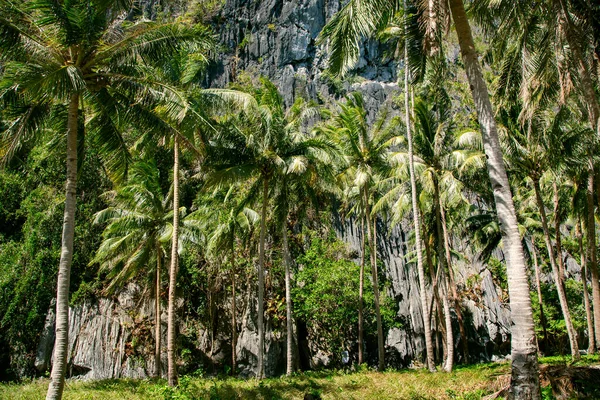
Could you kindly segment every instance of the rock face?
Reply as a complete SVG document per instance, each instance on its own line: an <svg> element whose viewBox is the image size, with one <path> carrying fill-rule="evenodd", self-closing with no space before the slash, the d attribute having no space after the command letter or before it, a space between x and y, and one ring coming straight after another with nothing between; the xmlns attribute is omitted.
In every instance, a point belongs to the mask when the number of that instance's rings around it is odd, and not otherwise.
<svg viewBox="0 0 600 400"><path fill-rule="evenodd" d="M146 354L153 354L154 305L152 301L140 301L141 295L139 288L134 285L130 285L115 298L104 298L94 303L86 303L70 308L70 315L68 363L68 375L88 379L133 378L145 378L154 371L154 359L146 358ZM41 371L49 367L52 354L46 350L48 338L53 338L54 314L51 309L46 326L53 326L49 333L45 330L39 345L36 366ZM163 335L166 340L166 313L163 317ZM164 356L163 365L167 362Z"/></svg>
<svg viewBox="0 0 600 400"><path fill-rule="evenodd" d="M395 226L390 233L386 224L378 220L378 231L377 245L378 259L383 262L386 279L390 282L390 294L398 304L398 317L402 322L402 328L393 328L386 333L386 362L391 365L407 367L424 360L425 349L423 319L420 301L420 290L416 265L406 263L405 258L407 250L406 235L400 226ZM457 282L470 282L470 290L476 292L478 299L473 296L467 296L463 302L470 357L470 362L491 360L494 355L506 354L509 350L510 313L506 303L502 301L502 293L493 281L491 273L479 262L475 260L469 263L463 261L455 264ZM350 248L360 255L361 238L360 225L350 221L337 221L335 225L340 238L349 244ZM455 314L454 319L455 356L461 359L458 327Z"/></svg>
<svg viewBox="0 0 600 400"><path fill-rule="evenodd" d="M211 71L207 85L221 88L244 73L267 76L278 86L288 107L299 96L328 103L340 98L348 91L359 91L363 93L370 118L374 118L380 108L391 103L391 99L401 92L397 84L397 64L392 61L381 61L382 47L373 41L365 43L354 77L340 81L323 74L325 63L320 50L315 46L315 40L325 23L340 7L340 0L227 0L222 10L218 32L226 53ZM116 298L99 300L96 304L84 304L71 309L69 340L70 374L92 379L128 377L139 378L149 376L154 369L153 350L154 305L151 299L143 301L138 288L130 287ZM422 360L424 351L423 326L416 268L403 260L407 250L404 229L396 226L389 235L386 226L379 222L378 254L385 267L384 273L391 284L391 294L398 304L398 316L403 322L403 329L393 329L386 333L386 357L388 364L398 367L411 365L415 361ZM464 288L477 291L482 300L465 300L467 327L472 360L489 360L495 354L504 352L508 343L509 313L489 272L480 263L463 263L456 266L459 282L466 282L473 277L471 286ZM246 305L240 312L240 327L236 350L239 373L244 376L255 376L257 362L256 297L247 295ZM267 322L266 337L266 375L271 376L283 373L285 366L285 338L273 332ZM207 331L200 329L196 345L199 352L214 360L229 360L228 338L224 336L211 340ZM48 367L51 352L53 317L49 316L36 363L41 371ZM355 223L336 221L336 228L340 237L357 251L360 245L360 232ZM310 354L312 366L327 363L326 354ZM166 315L163 315L163 343L166 343Z"/></svg>
<svg viewBox="0 0 600 400"><path fill-rule="evenodd" d="M238 77L244 71L248 71L252 74L266 76L277 85L282 93L286 105L290 106L297 96L328 102L341 96L346 92L358 90L364 94L369 115L373 117L381 106L389 100L398 89L396 82L396 63L392 61L383 62L381 56L383 49L374 41L366 42L356 69L354 78L342 81L333 79L324 74L325 62L322 52L315 44L315 40L328 19L340 9L340 1L334 0L228 0L222 11L223 23L218 26L222 45L229 50L212 71L209 84L220 88Z"/></svg>

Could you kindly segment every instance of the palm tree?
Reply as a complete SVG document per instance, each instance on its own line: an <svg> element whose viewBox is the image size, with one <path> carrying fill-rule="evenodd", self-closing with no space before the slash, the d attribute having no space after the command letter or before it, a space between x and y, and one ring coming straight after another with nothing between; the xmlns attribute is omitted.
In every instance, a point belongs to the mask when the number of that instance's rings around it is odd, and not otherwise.
<svg viewBox="0 0 600 400"><path fill-rule="evenodd" d="M484 149L487 156L488 173L492 186L506 252L511 311L513 324L511 337L512 359L512 375L510 397L522 399L540 399L537 353L532 309L523 250L518 229L516 214L508 179L504 165L495 118L487 86L482 73L469 24L462 0L449 0L449 6L457 35L464 65L477 112L480 127L483 134ZM329 38L330 56L329 68L335 73L343 73L358 60L359 48L359 41L362 37L371 35L379 28L385 27L401 7L400 0L382 0L378 1L350 0L332 19L321 32L321 42Z"/></svg>
<svg viewBox="0 0 600 400"><path fill-rule="evenodd" d="M256 89L254 95L259 106L257 116L242 115L216 138L206 159L207 181L208 186L222 186L251 179L252 181L245 204L249 204L254 201L261 201L258 273L258 321L257 325L259 342L257 378L262 379L264 375L264 277L267 212L270 191L276 183L277 175L288 166L300 167L313 153L327 151L332 145L326 140L315 137L303 137L295 136L287 128L289 122L284 111L283 99L274 84L262 77L260 87Z"/></svg>
<svg viewBox="0 0 600 400"><path fill-rule="evenodd" d="M541 192L540 183L542 176L553 164L554 159L559 158L565 159L570 157L569 150L575 146L571 143L577 136L564 131L562 126L561 119L565 118L565 112L558 112L547 128L541 116L528 120L526 128L514 120L517 111L513 106L513 110L503 110L500 114L500 118L503 122L502 129L506 131L506 152L509 156L509 163L512 168L519 171L529 177L533 183L536 202L542 225L543 234L558 295L570 342L571 351L573 360L577 361L580 357L576 334L571 318L571 314L567 302L563 274L557 264L557 257L552 244L547 215ZM560 225L555 233L557 252L560 248ZM562 258L562 254L557 255Z"/></svg>
<svg viewBox="0 0 600 400"><path fill-rule="evenodd" d="M495 41L493 46L504 60L502 67L501 91L514 99L521 95L527 112L532 115L538 107L544 107L557 101L564 106L573 94L578 98L587 117L591 128L596 134L600 133L600 105L595 92L591 65L594 56L598 55L592 40L595 35L590 4L560 0L549 0L540 2L533 7L510 1L504 1L491 3L487 0L475 1L475 13L488 31L494 31ZM588 263L592 276L592 287L596 341L600 341L600 288L596 249L594 240L588 240ZM588 162L588 207L591 211L586 222L587 236L595 238L594 207L594 150L590 145L587 156Z"/></svg>
<svg viewBox="0 0 600 400"><path fill-rule="evenodd" d="M384 370L384 339L380 308L378 278L376 259L375 234L374 224L375 216L370 212L374 201L375 186L379 175L385 174L388 169L387 151L395 134L394 130L398 125L397 119L393 119L391 123L386 123L387 111L382 112L373 126L369 126L362 96L359 92L354 92L348 96L347 101L338 105L340 110L328 124L319 128L326 135L337 138L338 144L345 159L340 177L347 187L355 187L360 200L361 208L364 212L364 219L367 229L367 240L370 252L372 280L378 335L378 353L379 357L378 370Z"/></svg>
<svg viewBox="0 0 600 400"><path fill-rule="evenodd" d="M216 260L223 260L229 257L231 281L232 315L231 325L232 355L232 374L235 374L237 360L236 353L237 331L236 275L237 271L236 252L236 241L244 235L258 221L259 217L255 211L245 206L241 199L245 198L245 194L239 195L233 193L241 188L233 184L226 194L221 205L216 207L213 203L206 204L186 217L190 221L195 221L196 225L201 226L208 239L207 243L206 254Z"/></svg>
<svg viewBox="0 0 600 400"><path fill-rule="evenodd" d="M145 67L191 44L198 48L210 40L207 29L186 26L179 23L161 24L145 21L127 25L120 23L120 14L129 8L128 1L77 1L73 2L31 1L16 3L3 0L0 4L0 40L2 71L2 99L17 115L2 136L3 158L8 159L25 142L35 137L42 127L57 121L67 134L67 158L66 191L62 246L57 287L56 342L51 379L47 399L60 399L64 388L68 338L68 303L76 202L78 143L82 137L79 133L84 121L91 140L102 152L109 171L115 179L122 178L127 171L128 154L127 147L120 134L121 127L130 124L139 128L150 126L146 117L151 106L166 98L172 98L174 92L145 76Z"/></svg>
<svg viewBox="0 0 600 400"><path fill-rule="evenodd" d="M106 194L112 205L108 208L97 213L94 222L98 224L108 223L103 233L103 241L91 263L98 263L110 271L108 277L111 281L106 290L112 292L137 276L155 273L155 376L161 377L161 310L160 306L161 288L161 264L167 249L167 244L173 230L169 221L172 217L168 207L169 197L162 194L158 170L153 160L134 163L127 185Z"/></svg>
<svg viewBox="0 0 600 400"><path fill-rule="evenodd" d="M148 132L136 144L142 148L152 148L156 142L173 143L173 210L179 209L180 183L180 154L182 149L191 151L201 163L206 154L206 146L210 137L217 129L217 124L214 118L221 117L234 111L247 111L256 108L254 100L245 94L237 91L224 89L202 89L200 83L209 60L207 55L214 52L216 46L211 37L200 49L190 49L175 53L169 58L165 59L152 71L165 86L182 87L185 91L174 100L156 109L156 115L149 115L154 124L154 129ZM177 385L176 354L176 315L175 309L177 277L180 221L178 213L173 213L173 230L170 262L167 343L168 375L169 386Z"/></svg>
<svg viewBox="0 0 600 400"><path fill-rule="evenodd" d="M329 164L334 149L332 145L328 147L326 139L318 151L308 151L303 155L290 158L274 175L273 184L275 191L274 199L277 222L281 226L282 240L282 256L285 272L286 322L287 339L286 354L286 375L290 376L293 372L294 365L293 354L293 346L294 342L292 325L293 321L292 311L291 282L291 269L293 263L289 247L288 230L288 219L291 213L295 212L299 218L311 206L318 208L320 198L326 193L335 192L333 169ZM314 107L310 107L303 98L298 98L294 104L286 114L286 134L290 136L292 144L301 142L317 136L303 132L302 126L311 118L316 116L319 110Z"/></svg>

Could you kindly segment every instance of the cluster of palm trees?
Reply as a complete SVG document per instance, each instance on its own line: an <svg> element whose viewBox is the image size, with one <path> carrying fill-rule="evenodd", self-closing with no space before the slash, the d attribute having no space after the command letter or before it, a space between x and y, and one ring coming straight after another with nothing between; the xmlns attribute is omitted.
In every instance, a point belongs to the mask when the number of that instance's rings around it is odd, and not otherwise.
<svg viewBox="0 0 600 400"><path fill-rule="evenodd" d="M539 399L538 350L530 293L528 259L534 267L540 317L547 343L538 260L549 261L574 361L579 358L578 339L565 289L567 274L565 255L580 254L590 352L595 352L600 336L600 288L596 252L595 218L600 192L596 175L600 109L597 92L599 59L586 1L544 0L533 6L507 1L474 0L470 11L490 39L488 72L499 71L491 98L462 1L350 0L321 32L320 41L330 52L329 69L335 74L346 74L359 59L361 39L377 34L392 47L404 70L403 117L384 110L371 122L360 93L350 93L344 101L324 106L299 97L287 111L277 87L265 78L231 89L202 89L201 78L209 59L215 55L216 43L209 30L182 20L166 23L127 20L128 1L78 0L67 2L36 0L21 4L0 0L0 51L2 118L7 122L0 138L0 155L5 161L52 135L66 144L66 185L62 247L57 288L56 341L48 400L62 397L67 360L69 288L77 193L77 174L86 146L96 147L116 188L105 196L111 207L96 214L96 223L105 225L103 242L93 260L108 270L106 292L117 290L126 282L142 277L153 287L156 304L155 375L161 375L161 302L163 266L168 264L167 366L169 385L177 384L176 305L179 259L187 249L200 248L204 258L223 268L231 280L231 330L233 370L236 363L236 285L239 248L257 247L257 304L258 378L265 374L265 276L268 272L268 246L280 246L285 279L287 374L294 372L294 340L292 294L294 262L288 241L300 218L317 218L325 198L340 197L343 213L361 221L362 237L359 299L358 363L364 363L364 279L368 253L377 327L379 370L385 367L385 340L380 308L377 219L396 224L412 218L414 252L406 262L417 264L428 369L435 370L434 330L443 336L443 370L452 371L454 359L453 320L458 324L464 362L469 360L460 286L453 265L460 256L452 241L468 232L486 257L500 247L505 260L512 321L512 398ZM471 113L450 88L450 75L458 73L448 64L444 39L452 19L478 121L461 121L457 115ZM213 200L189 210L180 206L181 179L192 176L202 182L202 193ZM154 157L158 147L173 149L173 169L166 189ZM181 166L182 153L193 161L187 170ZM592 300L587 289L588 270L591 275ZM268 224L276 227L270 242ZM546 253L537 251L543 241Z"/></svg>
<svg viewBox="0 0 600 400"><path fill-rule="evenodd" d="M490 42L489 53L499 71L494 102L498 108L494 110L473 38L467 14L462 0L416 2L392 0L373 1L351 0L332 20L322 32L322 41L328 40L332 60L329 66L337 73L347 72L358 61L360 40L376 33L403 38L406 83L412 70L414 79L428 69L434 69L440 57L444 60L442 35L448 31L448 22L453 21L481 132L480 143L484 149L506 259L512 321L512 379L510 395L514 398L540 398L534 328L522 239L505 164L522 172L532 181L544 239L570 340L573 359L579 359L579 353L564 291L564 265L561 243L561 214L559 187L566 170L581 183L587 181L587 199L584 214L587 232L587 253L584 257L592 273L592 286L598 285L596 255L594 198L594 151L598 137L599 110L597 88L598 42L595 34L597 10L590 2L561 0L540 1L534 5L503 1L476 0L470 3L472 16L483 29ZM552 241L539 184L541 177L552 175L554 196L555 242ZM569 108L588 117L587 127L569 126L568 118L561 108ZM593 343L594 333L590 322L588 330ZM560 161L550 160L555 153ZM415 210L415 228L419 228ZM411 124L407 110L406 123ZM415 28L415 19L421 24ZM594 318L595 325L600 319ZM600 307L597 303L594 312Z"/></svg>

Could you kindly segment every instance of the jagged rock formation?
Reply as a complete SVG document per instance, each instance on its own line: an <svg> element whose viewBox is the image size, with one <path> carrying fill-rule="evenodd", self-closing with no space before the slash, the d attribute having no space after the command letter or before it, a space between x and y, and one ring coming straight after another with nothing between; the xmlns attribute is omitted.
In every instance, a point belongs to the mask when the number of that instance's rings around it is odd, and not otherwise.
<svg viewBox="0 0 600 400"><path fill-rule="evenodd" d="M211 70L207 85L215 87L223 87L246 71L250 74L268 76L279 88L288 107L297 95L327 103L339 98L347 91L358 90L364 94L366 107L371 118L401 90L396 83L397 67L395 61L381 61L382 48L375 42L366 43L353 78L337 81L323 73L325 62L320 51L315 45L315 39L325 23L340 7L339 0L228 0L223 7L217 28L226 53ZM130 287L116 298L99 300L96 304L84 304L72 308L69 337L71 374L93 379L127 377L147 377L153 370L153 330L154 312L152 299L142 300L138 288ZM391 294L399 304L398 316L403 320L403 329L393 329L386 333L387 360L389 364L398 367L411 365L415 360L421 360L424 351L423 328L416 268L404 262L406 251L405 230L396 226L388 236L387 227L380 223L378 253L385 266L385 274L391 283ZM467 327L473 360L489 360L494 354L506 352L508 343L509 313L489 272L479 262L463 263L456 265L460 282L466 282L469 277L475 276L473 289L481 296L481 300L467 299ZM240 330L236 350L240 375L253 376L257 368L256 305L249 292L245 305L240 310ZM217 362L229 359L228 337L226 333L211 339L206 329L197 333L197 348L199 353ZM267 325L267 339L266 372L269 377L284 372L285 338L277 336ZM360 249L360 236L357 226L351 222L337 221L336 228L340 237L354 249ZM52 342L52 329L45 329L36 363L41 371L48 367L50 354L48 347ZM325 354L310 354L312 366L328 362ZM46 327L53 326L51 315Z"/></svg>

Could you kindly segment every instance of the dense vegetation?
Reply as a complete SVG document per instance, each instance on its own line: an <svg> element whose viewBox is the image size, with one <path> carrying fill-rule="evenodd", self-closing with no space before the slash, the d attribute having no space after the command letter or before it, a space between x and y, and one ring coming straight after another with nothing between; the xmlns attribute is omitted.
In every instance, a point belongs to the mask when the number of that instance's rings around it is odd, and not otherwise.
<svg viewBox="0 0 600 400"><path fill-rule="evenodd" d="M453 371L455 361L470 363L463 302L481 295L472 286L475 275L462 280L455 268L458 261L483 259L511 308L512 383L510 398L540 398L537 353L571 355L573 361L580 360L580 347L595 354L600 340L600 281L597 262L597 226L600 215L599 135L600 8L586 0L544 0L536 3L480 0L464 1L350 0L326 25L317 41L330 55L326 78L340 97L335 99L297 97L287 108L279 88L266 78L241 71L226 89L206 89L206 73L221 54L213 30L218 22L219 3L199 1L181 9L179 18L159 12L152 21L126 0L29 0L18 3L0 0L0 236L0 375L5 381L34 376L35 351L49 307L56 308L56 342L47 398L61 398L67 369L69 306L117 294L132 283L142 288L156 308L154 343L155 375L161 375L160 356L166 349L169 386L177 386L178 373L198 372L204 365L193 349L196 331L180 328L181 316L201 322L212 334L227 334L234 350L239 323L238 301L256 305L257 378L265 377L265 326L286 338L286 374L305 366L294 352L299 326L334 366L369 363L382 371L387 367L384 332L403 327L376 249L398 223L408 232L406 263L417 270L426 351L421 361L427 369ZM361 43L368 37L379 41L397 59L403 91L374 115L360 92L346 90L341 80L359 60ZM353 253L336 235L337 222L359 225L361 248ZM160 310L168 313L167 345L160 344ZM236 373L236 356L211 367Z"/></svg>

